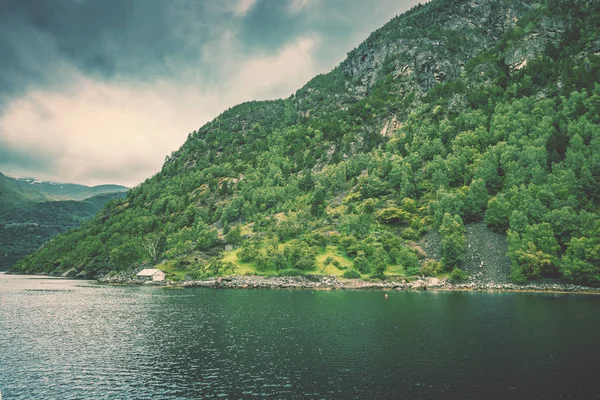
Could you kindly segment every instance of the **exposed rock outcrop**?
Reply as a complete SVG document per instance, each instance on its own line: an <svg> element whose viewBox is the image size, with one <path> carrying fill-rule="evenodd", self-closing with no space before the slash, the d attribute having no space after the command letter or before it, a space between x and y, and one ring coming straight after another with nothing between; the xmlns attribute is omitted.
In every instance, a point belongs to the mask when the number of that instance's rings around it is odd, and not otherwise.
<svg viewBox="0 0 600 400"><path fill-rule="evenodd" d="M355 83L350 89L357 98L365 97L384 70L393 69L395 77L407 77L412 81L411 89L417 89L424 93L437 83L455 79L459 76L462 68L469 59L490 48L503 36L514 28L521 15L526 11L539 5L526 1L510 2L483 0L474 0L463 2L453 2L437 3L439 10L427 10L435 20L436 30L423 35L419 25L410 21L418 21L419 14L425 11L425 6L412 10L407 22L401 25L397 24L393 20L377 31L366 41L350 53L348 58L341 65L342 71L349 75ZM531 42L533 47L530 51L526 41L520 45L521 50L515 52L516 56L532 54L552 36L551 32L559 31L560 27L555 23L547 23L549 32L539 31ZM387 61L393 58L392 65Z"/></svg>
<svg viewBox="0 0 600 400"><path fill-rule="evenodd" d="M548 44L557 42L566 29L563 21L556 19L544 18L539 23L536 29L526 33L509 48L504 59L505 64L508 66L511 73L516 71L526 66L528 61L543 53Z"/></svg>

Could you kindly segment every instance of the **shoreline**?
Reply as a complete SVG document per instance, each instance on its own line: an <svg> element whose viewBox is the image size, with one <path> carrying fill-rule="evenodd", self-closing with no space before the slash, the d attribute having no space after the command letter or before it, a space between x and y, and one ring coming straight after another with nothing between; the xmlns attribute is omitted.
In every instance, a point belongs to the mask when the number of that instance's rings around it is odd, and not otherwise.
<svg viewBox="0 0 600 400"><path fill-rule="evenodd" d="M600 288L560 283L531 283L522 285L510 283L493 283L473 282L452 284L445 279L431 278L421 278L410 282L406 280L394 281L369 281L358 279L340 279L335 276L320 276L314 275L308 276L288 277L236 276L215 277L203 280L186 281L182 282L166 281L161 282L143 281L122 277L101 278L96 281L100 284L119 285L146 285L163 287L182 288L255 289L269 289L274 290L281 289L314 290L383 290L406 291L453 291L504 292L574 294L600 294Z"/></svg>

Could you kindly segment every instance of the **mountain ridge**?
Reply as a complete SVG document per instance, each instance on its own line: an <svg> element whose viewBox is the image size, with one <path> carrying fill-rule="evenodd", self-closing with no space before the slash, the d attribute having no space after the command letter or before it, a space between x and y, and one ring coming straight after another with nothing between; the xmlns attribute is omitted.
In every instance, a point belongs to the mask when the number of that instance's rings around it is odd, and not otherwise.
<svg viewBox="0 0 600 400"><path fill-rule="evenodd" d="M81 184L67 183L61 183L49 181L41 181L34 178L25 178L11 177L4 175L4 176L14 180L21 187L38 191L47 195L53 200L83 200L87 198L106 193L126 192L129 188L121 185L107 184L89 186Z"/></svg>

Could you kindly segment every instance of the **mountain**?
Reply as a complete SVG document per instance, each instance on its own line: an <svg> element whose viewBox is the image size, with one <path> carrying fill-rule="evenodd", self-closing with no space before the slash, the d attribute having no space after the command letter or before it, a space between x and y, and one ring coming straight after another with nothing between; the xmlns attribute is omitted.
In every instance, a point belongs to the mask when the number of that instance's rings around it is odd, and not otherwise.
<svg viewBox="0 0 600 400"><path fill-rule="evenodd" d="M45 201L51 201L52 197L31 188L23 187L14 179L8 177L0 173L0 211L12 208L21 204Z"/></svg>
<svg viewBox="0 0 600 400"><path fill-rule="evenodd" d="M96 276L119 273L128 274L143 265L160 265L173 280L231 273L287 274L316 273L382 278L388 276L441 275L456 279L501 267L517 283L541 278L600 285L600 34L600 3L589 0L436 0L415 7L374 32L330 73L319 75L287 99L239 104L190 134L184 145L166 160L161 171L130 191L125 199L113 202L87 223L51 240L40 250L17 263L11 272ZM499 259L489 258L501 249Z"/></svg>
<svg viewBox="0 0 600 400"><path fill-rule="evenodd" d="M60 183L40 181L33 178L8 178L25 190L33 190L41 193L54 200L83 200L98 195L107 193L126 192L129 188L118 185L100 185L91 187L83 185L67 183Z"/></svg>
<svg viewBox="0 0 600 400"><path fill-rule="evenodd" d="M59 184L28 179L12 178L0 173L0 271L5 270L19 259L36 250L51 237L77 226L93 217L105 204L111 200L124 197L126 188L118 185L104 185L91 187L73 184Z"/></svg>
<svg viewBox="0 0 600 400"><path fill-rule="evenodd" d="M125 192L116 192L97 195L81 201L68 200L21 203L7 211L0 212L0 271L6 270L18 260L40 248L47 240L56 235L78 226L82 223L92 218L104 205L112 200L125 197Z"/></svg>

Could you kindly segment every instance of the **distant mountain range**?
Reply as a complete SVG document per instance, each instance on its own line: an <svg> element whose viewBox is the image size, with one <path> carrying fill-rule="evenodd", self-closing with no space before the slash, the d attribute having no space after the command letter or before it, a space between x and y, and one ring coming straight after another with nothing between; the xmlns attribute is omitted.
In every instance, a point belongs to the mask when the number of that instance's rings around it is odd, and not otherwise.
<svg viewBox="0 0 600 400"><path fill-rule="evenodd" d="M41 181L34 178L20 178L8 176L0 173L0 185L7 184L19 192L25 194L28 199L41 199L41 201L54 200L81 200L95 196L100 194L122 192L126 192L129 188L118 185L108 185L88 186L79 184L67 183L59 183L47 181Z"/></svg>
<svg viewBox="0 0 600 400"><path fill-rule="evenodd" d="M19 259L37 249L50 238L55 235L77 226L93 217L106 203L116 198L124 197L128 188L117 185L101 185L91 187L77 184L46 182L30 178L18 178L10 177L0 173L0 271L6 269Z"/></svg>

